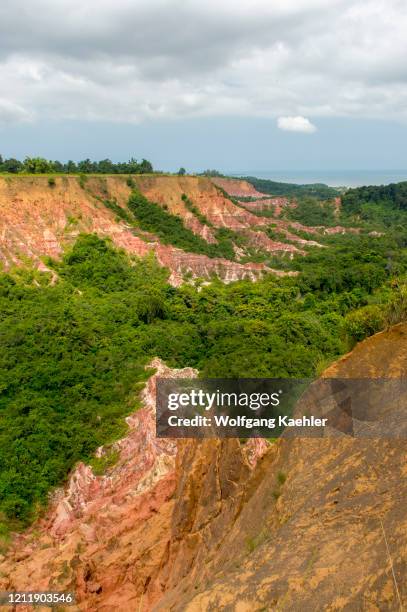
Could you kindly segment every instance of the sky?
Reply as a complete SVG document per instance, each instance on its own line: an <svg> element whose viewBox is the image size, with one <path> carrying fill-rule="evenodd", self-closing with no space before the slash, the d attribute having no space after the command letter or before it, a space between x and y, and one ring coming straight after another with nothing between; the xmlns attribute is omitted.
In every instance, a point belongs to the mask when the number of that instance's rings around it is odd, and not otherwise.
<svg viewBox="0 0 407 612"><path fill-rule="evenodd" d="M399 0L205 0L2 0L0 7L0 152L4 157L34 155L63 160L84 158L121 160L146 157L159 169L175 170L182 166L193 172L213 167L224 171L343 169L407 169L407 1Z"/></svg>

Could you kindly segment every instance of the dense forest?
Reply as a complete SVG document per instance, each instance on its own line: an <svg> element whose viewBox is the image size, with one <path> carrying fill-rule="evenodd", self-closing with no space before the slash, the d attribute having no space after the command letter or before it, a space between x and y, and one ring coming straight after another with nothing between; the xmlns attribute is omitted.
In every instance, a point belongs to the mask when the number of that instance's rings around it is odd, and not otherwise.
<svg viewBox="0 0 407 612"><path fill-rule="evenodd" d="M277 278L271 274L258 282L240 281L226 285L214 278L210 284L196 280L175 288L168 284L168 272L157 264L153 255L143 259L133 258L94 235L81 235L61 261L46 261L58 280L52 283L50 274L27 268L0 275L0 466L0 535L33 521L46 505L49 492L64 481L77 460L90 461L98 470L93 454L98 445L108 444L126 431L123 417L137 408L139 391L146 379L145 365L156 355L175 367L194 366L206 377L312 377L363 338L407 316L407 214L404 197L406 183L396 187L351 189L343 198L340 222L359 224L360 232L318 237L325 248L309 248L306 257L282 258L276 264L297 271L299 276ZM187 229L182 219L138 193L130 176L127 180L133 189L126 210L113 201L103 202L129 224L157 235L162 240L190 252L234 258L233 245L243 238L226 228L216 229L186 195L181 196L188 210L213 231L219 243L211 245ZM319 225L331 225L338 222L333 204L308 196L297 200L298 207L288 209L288 217ZM370 234L371 227L383 227L386 231ZM271 218L269 232L274 232Z"/></svg>
<svg viewBox="0 0 407 612"><path fill-rule="evenodd" d="M369 186L356 188L348 190L342 197L342 204L344 213L351 215L357 215L362 219L368 220L373 216L380 216L383 221L387 221L389 225L396 220L402 218L396 213L407 210L407 181L394 184L379 186Z"/></svg>
<svg viewBox="0 0 407 612"><path fill-rule="evenodd" d="M249 181L260 193L269 194L273 196L283 196L292 198L313 197L322 200L331 199L339 195L339 191L324 184L305 184L303 185L278 182L267 179L261 179L250 176L242 177L240 179Z"/></svg>
<svg viewBox="0 0 407 612"><path fill-rule="evenodd" d="M378 330L406 314L407 301L402 278L407 269L406 234L397 237L387 236L373 240L365 236L344 236L323 251L317 249L306 258L295 258L293 265L302 273L296 278L267 277L258 282L241 281L226 285L215 279L208 287L188 283L176 289L168 284L166 270L158 266L153 257L140 260L132 258L94 235L81 235L62 261L48 261L59 277L53 285L48 274L20 269L0 278L0 334L2 347L0 370L0 464L0 510L4 529L20 527L38 516L50 490L63 481L77 460L91 461L95 449L121 435L124 430L123 416L137 408L138 393L147 375L143 368L153 356L159 355L171 366L196 366L204 377L312 377L357 341Z"/></svg>
<svg viewBox="0 0 407 612"><path fill-rule="evenodd" d="M144 159L140 162L133 158L126 162L121 162L115 163L108 159L97 161L92 161L88 158L77 163L71 160L67 162L53 161L38 157L26 157L23 162L14 158L4 159L0 154L0 172L10 173L15 174L19 173L36 174L49 174L56 173L73 174L77 173L82 174L143 174L153 172L153 166L148 160Z"/></svg>

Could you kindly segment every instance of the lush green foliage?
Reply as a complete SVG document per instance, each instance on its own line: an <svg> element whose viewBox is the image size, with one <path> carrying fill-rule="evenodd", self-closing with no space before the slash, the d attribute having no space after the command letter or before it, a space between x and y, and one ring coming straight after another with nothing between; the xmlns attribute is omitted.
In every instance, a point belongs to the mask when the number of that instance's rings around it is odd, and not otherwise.
<svg viewBox="0 0 407 612"><path fill-rule="evenodd" d="M0 172L15 173L43 174L56 173L107 174L141 174L153 172L153 166L148 160L144 159L139 163L133 158L127 162L123 162L115 163L108 159L103 160L96 162L86 159L77 163L71 160L66 163L62 163L59 161L53 161L38 157L32 158L26 157L24 161L20 161L13 158L5 159L0 154Z"/></svg>
<svg viewBox="0 0 407 612"><path fill-rule="evenodd" d="M376 186L362 187L348 190L342 197L342 218L346 220L350 219L359 224L363 223L368 228L380 230L386 230L391 227L393 231L398 228L404 229L407 219L407 182L396 183L385 186Z"/></svg>
<svg viewBox="0 0 407 612"><path fill-rule="evenodd" d="M251 183L259 192L276 196L283 196L295 198L309 196L317 198L322 200L331 199L339 195L339 192L335 189L324 184L316 184L302 185L278 182L266 179L261 179L254 177L239 177Z"/></svg>
<svg viewBox="0 0 407 612"><path fill-rule="evenodd" d="M309 226L319 226L317 225L332 226L337 225L337 221L335 218L335 207L332 201L321 201L314 197L308 197L299 198L295 207L286 209L285 216L290 219L294 220Z"/></svg>
<svg viewBox="0 0 407 612"><path fill-rule="evenodd" d="M351 213L360 213L366 204L382 205L401 210L407 210L407 181L398 183L380 186L368 186L351 189L346 192L342 197L342 203L344 208Z"/></svg>
<svg viewBox="0 0 407 612"><path fill-rule="evenodd" d="M386 188L364 188L348 191L343 198L341 222L361 225L361 235L327 236L318 238L326 248L312 248L306 257L297 257L283 265L300 272L297 277L275 279L271 276L256 283L242 281L226 285L217 280L200 288L188 283L177 289L167 285L167 272L156 265L155 258L131 259L94 235L82 235L61 262L48 262L58 273L58 283L50 284L48 275L22 271L0 277L0 535L6 526L19 526L33 520L46 502L49 490L62 483L77 460L91 461L97 473L112 465L118 456L113 450L100 462L92 456L96 448L117 438L125 429L123 417L137 407L139 389L147 375L145 365L157 354L171 366L196 366L204 377L307 377L315 374L359 340L407 316L407 292L402 280L407 271L407 183ZM229 229L216 229L187 196L183 196L184 206L213 231L218 244L209 244L186 227L182 219L133 190L126 210L110 199L103 203L122 220L158 236L161 241L191 252L234 259L234 245L246 248L245 239ZM287 215L306 224L336 224L332 204L320 201L334 194L320 185L312 198L308 197L314 186L289 186L250 179L257 189L268 193L298 197L298 206ZM43 173L80 171L80 183L85 190L88 172L136 172L134 160L113 170L106 159L95 168L89 160L62 169L38 158L21 162L0 159L2 171ZM385 235L372 237L366 232L373 228L384 228ZM269 236L280 238L271 225L268 230ZM128 185L134 190L134 180L128 176Z"/></svg>
<svg viewBox="0 0 407 612"><path fill-rule="evenodd" d="M399 247L390 270L386 253L397 245L389 238L371 240L356 236L344 238L344 242L295 261L302 274L296 278L266 278L259 282L240 281L227 286L217 280L199 290L188 283L177 289L167 284L165 271L156 265L154 259L132 260L95 236L80 236L73 248L60 263L52 263L60 280L52 286L44 275L34 277L28 271L12 276L2 275L0 283L0 336L2 344L0 390L0 511L5 521L30 521L46 500L48 491L63 481L71 467L80 459L90 460L94 449L123 433L123 416L135 408L140 385L146 376L144 367L153 356L159 355L171 366L196 366L206 377L312 376L349 347L349 342L363 338L383 326L385 305L391 300L394 317L406 312L405 292L399 291L396 298L388 282L396 270L401 274L407 267L405 249ZM113 452L107 463L115 462ZM100 470L107 466L94 464Z"/></svg>

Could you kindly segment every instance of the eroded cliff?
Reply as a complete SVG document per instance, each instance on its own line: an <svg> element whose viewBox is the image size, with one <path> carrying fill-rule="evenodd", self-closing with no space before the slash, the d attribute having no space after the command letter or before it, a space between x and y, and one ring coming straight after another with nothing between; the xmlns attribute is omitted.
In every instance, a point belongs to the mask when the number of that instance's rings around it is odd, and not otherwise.
<svg viewBox="0 0 407 612"><path fill-rule="evenodd" d="M249 248L268 254L284 256L304 253L304 246L317 246L319 241L305 239L289 229L306 230L311 233L322 234L323 228L306 228L300 224L290 223L278 218L282 207L276 204L274 226L286 237L282 240L271 240L265 231L272 219L251 212L249 208L256 202L236 204L211 179L203 177L147 176L142 175L131 178L115 175L78 177L74 176L55 176L51 185L46 176L0 176L0 262L5 270L30 263L39 269L46 270L45 257L58 258L81 232L89 233L94 232L100 236L110 238L116 246L138 256L154 252L159 262L170 269L170 283L177 285L187 276L209 278L215 274L226 282L245 278L255 280L268 271L280 276L287 273L270 269L266 264L247 260L247 252L235 244L236 260L232 261L199 253L190 253L169 244L163 244L157 236L141 230L136 223L128 224L125 216L117 214L117 207L126 212L128 199L133 188L174 215L181 216L186 227L210 244L217 243L216 231L223 228L237 233ZM258 194L248 182L228 180L226 186L232 194L238 192ZM238 261L241 256L246 258L245 264Z"/></svg>

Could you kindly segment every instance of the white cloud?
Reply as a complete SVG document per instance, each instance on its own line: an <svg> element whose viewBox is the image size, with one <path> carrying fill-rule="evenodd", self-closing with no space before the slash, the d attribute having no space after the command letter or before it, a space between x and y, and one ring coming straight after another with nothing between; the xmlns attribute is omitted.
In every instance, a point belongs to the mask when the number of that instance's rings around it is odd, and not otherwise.
<svg viewBox="0 0 407 612"><path fill-rule="evenodd" d="M295 116L293 117L287 116L285 117L279 117L277 121L278 128L285 131L299 132L309 134L314 133L317 129L315 125L311 123L309 119L302 116Z"/></svg>
<svg viewBox="0 0 407 612"><path fill-rule="evenodd" d="M407 120L407 3L403 0L307 0L254 0L250 3L239 0L206 0L94 0L4 0L0 4L0 98L3 102L2 116L24 119L27 115L42 118L62 118L135 122L147 119L204 116L257 116L274 118L309 117L310 125L319 117L338 116Z"/></svg>
<svg viewBox="0 0 407 612"><path fill-rule="evenodd" d="M30 120L30 113L20 106L19 105L9 101L0 99L0 125L5 124L24 121Z"/></svg>

